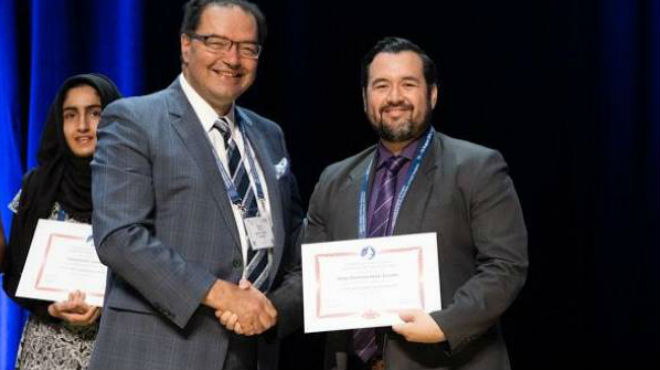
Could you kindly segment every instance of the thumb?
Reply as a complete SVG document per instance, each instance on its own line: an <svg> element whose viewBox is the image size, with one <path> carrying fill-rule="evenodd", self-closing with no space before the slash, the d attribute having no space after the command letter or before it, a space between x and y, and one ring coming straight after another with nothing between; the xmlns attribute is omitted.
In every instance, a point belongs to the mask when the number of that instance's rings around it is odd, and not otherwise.
<svg viewBox="0 0 660 370"><path fill-rule="evenodd" d="M249 289L252 285L246 278L241 278L241 279L239 282L239 288L245 290Z"/></svg>
<svg viewBox="0 0 660 370"><path fill-rule="evenodd" d="M399 317L406 323L414 321L416 316L413 311L402 311L400 312L399 313Z"/></svg>
<svg viewBox="0 0 660 370"><path fill-rule="evenodd" d="M76 305L75 301L65 300L67 301L62 301L54 303L53 306L56 311L57 312L68 311L74 308Z"/></svg>

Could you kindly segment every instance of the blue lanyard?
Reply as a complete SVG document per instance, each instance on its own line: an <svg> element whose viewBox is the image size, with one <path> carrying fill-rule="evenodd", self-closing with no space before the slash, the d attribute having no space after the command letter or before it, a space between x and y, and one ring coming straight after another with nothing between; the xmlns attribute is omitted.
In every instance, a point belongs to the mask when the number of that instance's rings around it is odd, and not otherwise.
<svg viewBox="0 0 660 370"><path fill-rule="evenodd" d="M408 172L404 185L400 190L395 205L392 217L392 230L394 227L401 207L407 193L418 171L424 156L427 151L434 134L434 130L429 128L422 145L418 150L411 166ZM377 155L374 155L366 169L361 186L359 202L359 238L367 238L367 191L370 172L374 159Z"/></svg>
<svg viewBox="0 0 660 370"><path fill-rule="evenodd" d="M256 168L255 161L252 155L252 147L244 133L240 120L237 120L238 129L242 136L244 147L243 154L248 160L250 167L250 173L256 189L256 196L259 201L265 201L265 196L263 190ZM225 188L228 192L231 202L235 205L241 207L243 199L240 196L230 176L221 161L219 156L211 142L211 144L215 159L222 177Z"/></svg>
<svg viewBox="0 0 660 370"><path fill-rule="evenodd" d="M69 218L68 214L60 205L60 209L58 210L57 215L56 217L57 221L65 221Z"/></svg>

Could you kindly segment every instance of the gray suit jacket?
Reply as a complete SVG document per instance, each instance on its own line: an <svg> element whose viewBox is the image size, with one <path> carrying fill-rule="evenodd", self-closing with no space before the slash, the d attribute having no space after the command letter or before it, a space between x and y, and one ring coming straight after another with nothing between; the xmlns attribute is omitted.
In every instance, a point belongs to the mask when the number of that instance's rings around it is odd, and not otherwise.
<svg viewBox="0 0 660 370"><path fill-rule="evenodd" d="M102 318L90 369L221 369L227 356L229 340L234 336L219 324L212 310L199 304L217 278L237 283L244 269L238 231L233 214L209 140L177 80L166 89L151 95L119 100L104 110L98 132L98 143L93 162L93 231L99 257L110 269ZM278 324L270 331L254 339L250 350L258 351L259 368L268 369L276 367L277 338L294 330L302 324L301 284L299 258L294 242L301 223L302 211L295 178L285 163L289 163L281 129L274 123L246 109L237 107L236 112L255 151L267 184L275 235L274 267L271 272L272 283L268 296L278 310ZM235 344L231 351L241 351L243 346Z"/></svg>
<svg viewBox="0 0 660 370"><path fill-rule="evenodd" d="M514 300L525 281L527 268L527 236L520 205L504 160L498 152L435 132L433 140L402 206L394 231L395 235L426 232L437 232L438 258L441 280L442 310L431 314L449 340L440 344L421 344L408 342L388 329L384 346L384 359L388 369L474 369L493 370L510 368L508 355L498 327L498 319ZM315 242L358 238L358 200L362 177L375 152L374 146L363 152L328 167L322 174L310 201L305 242ZM339 358L350 352L350 331L327 333L326 367L342 369L345 365Z"/></svg>

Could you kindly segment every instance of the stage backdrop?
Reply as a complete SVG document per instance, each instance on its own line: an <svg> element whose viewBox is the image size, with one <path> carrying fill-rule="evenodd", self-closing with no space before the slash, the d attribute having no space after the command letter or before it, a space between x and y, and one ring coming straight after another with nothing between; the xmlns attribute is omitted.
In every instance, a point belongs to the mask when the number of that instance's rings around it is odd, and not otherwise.
<svg viewBox="0 0 660 370"><path fill-rule="evenodd" d="M360 59L378 38L393 35L407 37L420 44L440 64L447 91L433 117L435 127L447 134L499 149L507 160L519 194L529 232L530 274L523 292L504 318L504 332L514 369L616 368L654 368L658 362L660 306L659 189L659 59L658 0L530 0L493 1L363 0L352 2L296 0L258 1L268 18L270 34L261 59L256 83L239 102L282 124L303 198L307 200L324 166L358 152L376 141L364 117L359 83ZM184 0L118 0L114 1L60 0L0 0L0 210L7 235L11 220L6 205L19 188L22 174L34 165L43 121L57 86L70 74L101 71L115 80L125 96L146 93L164 88L179 74L179 28ZM300 333L286 340L281 356L281 369L320 369L323 335L304 336ZM0 293L0 370L11 369L24 315Z"/></svg>

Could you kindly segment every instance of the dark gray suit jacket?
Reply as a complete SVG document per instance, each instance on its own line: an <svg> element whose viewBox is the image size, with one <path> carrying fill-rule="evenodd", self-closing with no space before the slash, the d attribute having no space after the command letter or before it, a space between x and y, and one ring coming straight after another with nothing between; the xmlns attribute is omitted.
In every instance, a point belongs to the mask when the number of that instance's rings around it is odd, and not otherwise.
<svg viewBox="0 0 660 370"><path fill-rule="evenodd" d="M438 258L441 280L442 310L430 314L445 333L448 341L440 344L412 344L388 329L384 344L384 359L388 369L465 369L496 370L510 368L509 359L498 325L498 319L514 300L525 281L528 263L526 230L519 202L505 162L498 152L435 132L433 140L402 206L394 231L395 235L426 232L437 232ZM315 242L358 238L358 200L362 177L377 148L373 146L363 152L328 167L322 174L310 201L305 242ZM327 334L326 367L342 369L342 361L336 362L337 356L350 351L350 331L340 331Z"/></svg>
<svg viewBox="0 0 660 370"><path fill-rule="evenodd" d="M216 279L238 282L244 269L238 231L233 214L209 140L177 80L166 89L151 95L119 100L104 110L98 132L98 143L93 162L93 231L99 257L110 269L102 318L90 369L222 369L232 334L220 325L211 309L199 304ZM246 109L237 107L236 112L255 151L267 184L275 237L274 260L269 297L279 312L277 327L255 339L250 348L258 348L259 368L270 369L276 367L277 339L302 325L302 311L299 254L293 243L302 220L302 211L295 178L285 163L289 163L281 129L274 123ZM231 351L242 351L242 346L237 344Z"/></svg>

